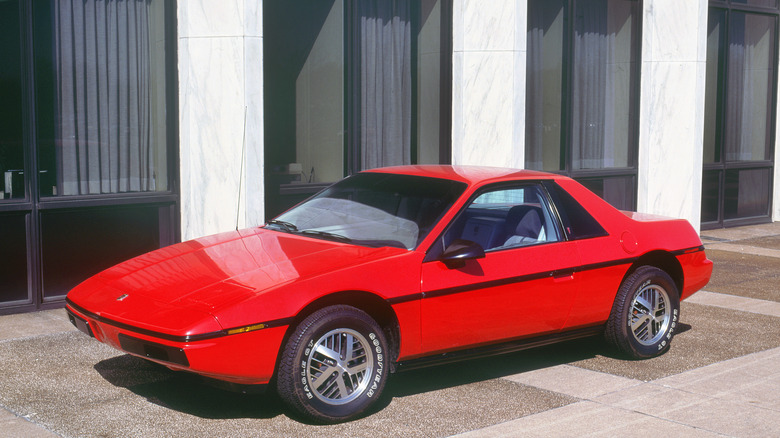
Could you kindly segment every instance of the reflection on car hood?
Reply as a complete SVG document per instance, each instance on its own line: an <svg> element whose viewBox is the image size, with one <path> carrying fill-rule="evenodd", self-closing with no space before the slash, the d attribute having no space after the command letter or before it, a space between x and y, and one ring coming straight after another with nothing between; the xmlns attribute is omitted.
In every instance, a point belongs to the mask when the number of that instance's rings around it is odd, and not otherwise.
<svg viewBox="0 0 780 438"><path fill-rule="evenodd" d="M127 321L141 322L144 307L179 309L206 315L256 296L259 292L300 279L335 270L348 265L403 251L395 248L369 248L277 232L259 228L221 234L185 242L145 254L105 270L75 288L68 296L76 304L88 310L96 309L102 316ZM121 305L116 299L125 293L128 297L126 305Z"/></svg>

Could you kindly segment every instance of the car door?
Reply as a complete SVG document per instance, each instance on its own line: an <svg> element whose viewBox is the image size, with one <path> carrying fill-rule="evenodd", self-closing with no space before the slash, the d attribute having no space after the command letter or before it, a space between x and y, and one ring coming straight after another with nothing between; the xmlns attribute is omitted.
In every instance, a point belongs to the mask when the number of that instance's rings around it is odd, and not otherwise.
<svg viewBox="0 0 780 438"><path fill-rule="evenodd" d="M551 211L545 190L538 183L483 189L459 214L437 242L440 249L432 248L422 267L421 282L423 297L421 302L422 348L427 353L440 352L559 331L563 327L570 312L572 298L576 292L577 279L573 269L580 264L575 242L563 241L560 227Z"/></svg>

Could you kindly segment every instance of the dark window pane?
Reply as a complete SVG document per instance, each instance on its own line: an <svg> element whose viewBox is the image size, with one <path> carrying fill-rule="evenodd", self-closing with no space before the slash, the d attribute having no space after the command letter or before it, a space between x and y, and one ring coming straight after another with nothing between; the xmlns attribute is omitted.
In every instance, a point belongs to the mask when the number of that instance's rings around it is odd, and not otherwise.
<svg viewBox="0 0 780 438"><path fill-rule="evenodd" d="M702 199L701 222L705 223L710 222L717 222L719 219L719 209L718 204L720 189L720 177L723 171L716 170L712 171L704 171L702 185Z"/></svg>
<svg viewBox="0 0 780 438"><path fill-rule="evenodd" d="M294 1L264 1L264 64L272 67L264 70L266 96L265 127L266 144L273 146L268 148L267 161L272 167L271 177L276 184L293 182L333 182L343 177L344 139L344 21L343 0L312 2L298 0Z"/></svg>
<svg viewBox="0 0 780 438"><path fill-rule="evenodd" d="M571 149L572 169L592 169L622 167L629 167L633 165L635 101L636 65L638 58L638 18L640 11L638 2L622 0L577 0L574 20L572 98Z"/></svg>
<svg viewBox="0 0 780 438"><path fill-rule="evenodd" d="M45 299L63 295L80 282L106 268L137 255L160 248L159 231L158 207L131 207L88 209L68 211L45 211L41 213L42 245L43 292Z"/></svg>
<svg viewBox="0 0 780 438"><path fill-rule="evenodd" d="M620 176L616 177L588 178L577 179L580 183L604 199L618 209L631 211L635 210L635 202L634 204L636 190L635 183L635 178L632 176Z"/></svg>
<svg viewBox="0 0 780 438"><path fill-rule="evenodd" d="M111 1L86 0L74 2L34 1L35 46L39 152L40 192L42 196L83 195L163 191L168 190L165 98L166 94L165 17L164 2L143 0Z"/></svg>
<svg viewBox="0 0 780 438"><path fill-rule="evenodd" d="M530 0L528 8L526 104L526 168L549 171L562 170L566 167L561 160L562 131L563 123L562 104L563 88L566 25L565 14L565 0Z"/></svg>
<svg viewBox="0 0 780 438"><path fill-rule="evenodd" d="M28 275L27 262L26 226L24 214L5 214L0 216L0 302L29 301Z"/></svg>
<svg viewBox="0 0 780 438"><path fill-rule="evenodd" d="M770 168L763 169L742 169L726 170L725 180L724 211L724 219L731 219L764 216L768 215L770 188Z"/></svg>
<svg viewBox="0 0 780 438"><path fill-rule="evenodd" d="M307 0L265 0L263 4L263 31L265 112L266 215L274 216L331 183L360 170L392 165L449 162L451 79L452 0L413 0L361 1L327 0L314 2Z"/></svg>
<svg viewBox="0 0 780 438"><path fill-rule="evenodd" d="M24 158L22 140L22 96L21 65L20 18L18 1L0 1L0 61L0 108L0 199L25 198L24 175Z"/></svg>
<svg viewBox="0 0 780 438"><path fill-rule="evenodd" d="M777 8L778 6L778 0L730 0L735 4L745 4L745 5L762 7Z"/></svg>
<svg viewBox="0 0 780 438"><path fill-rule="evenodd" d="M722 87L721 85L722 69L720 63L726 28L726 11L710 7L708 21L707 58L706 62L704 140L704 163L714 163L720 161L720 150L718 146L718 138L719 116L721 112L722 99L719 95L719 91Z"/></svg>
<svg viewBox="0 0 780 438"><path fill-rule="evenodd" d="M360 170L411 163L411 147L412 73L411 32L412 2L408 0L387 0L380 2L363 1L347 2L348 12L357 19L347 37L355 52L349 54L352 61L348 92L352 97L353 111L360 109L358 125L353 132L359 132L359 143L352 145L353 167L358 164Z"/></svg>
<svg viewBox="0 0 780 438"><path fill-rule="evenodd" d="M452 19L443 15L443 11L446 7L444 0L425 0L421 2L420 21L420 27L417 37L418 52L417 57L417 130L417 164L439 164L441 157L442 129L447 126L442 117L442 95L446 90L442 75L444 66L441 61L444 49L442 42L443 23Z"/></svg>
<svg viewBox="0 0 780 438"><path fill-rule="evenodd" d="M720 176L723 171L717 170L705 170L702 178L701 191L701 222L718 222L718 200L720 196Z"/></svg>
<svg viewBox="0 0 780 438"><path fill-rule="evenodd" d="M345 115L344 101L345 63L344 44L345 32L343 0L334 0L313 2L300 0L268 0L263 2L264 34L263 47L264 67L264 122L266 177L266 215L274 216L320 190L324 183L331 183L344 177Z"/></svg>
<svg viewBox="0 0 780 438"><path fill-rule="evenodd" d="M775 65L775 27L777 16L772 16L732 12L729 33L728 78L724 151L726 161L743 161L768 160L770 156L770 145L772 118L773 86Z"/></svg>

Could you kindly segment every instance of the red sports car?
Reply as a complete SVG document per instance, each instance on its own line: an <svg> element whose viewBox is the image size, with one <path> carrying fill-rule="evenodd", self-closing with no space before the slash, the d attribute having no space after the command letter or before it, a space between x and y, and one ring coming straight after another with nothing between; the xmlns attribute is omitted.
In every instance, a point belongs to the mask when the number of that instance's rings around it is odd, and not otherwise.
<svg viewBox="0 0 780 438"><path fill-rule="evenodd" d="M371 170L348 177L262 226L188 241L142 255L97 274L69 292L66 305L71 320L82 331L125 352L157 362L175 370L185 370L233 385L272 385L291 408L316 422L338 422L360 417L381 395L389 374L397 370L523 349L548 343L599 334L630 358L650 358L668 350L679 319L679 303L708 283L713 268L697 234L687 221L619 211L568 177L537 172L494 168L447 166L406 166Z"/></svg>

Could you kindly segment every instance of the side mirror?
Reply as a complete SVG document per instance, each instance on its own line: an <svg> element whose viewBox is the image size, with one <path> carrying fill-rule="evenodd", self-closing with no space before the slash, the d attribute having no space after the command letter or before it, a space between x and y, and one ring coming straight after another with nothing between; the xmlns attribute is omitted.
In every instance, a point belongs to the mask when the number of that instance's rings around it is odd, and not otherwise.
<svg viewBox="0 0 780 438"><path fill-rule="evenodd" d="M450 269L460 268L465 266L466 261L485 257L484 249L478 244L472 241L460 239L456 239L445 249L439 259L441 261Z"/></svg>

